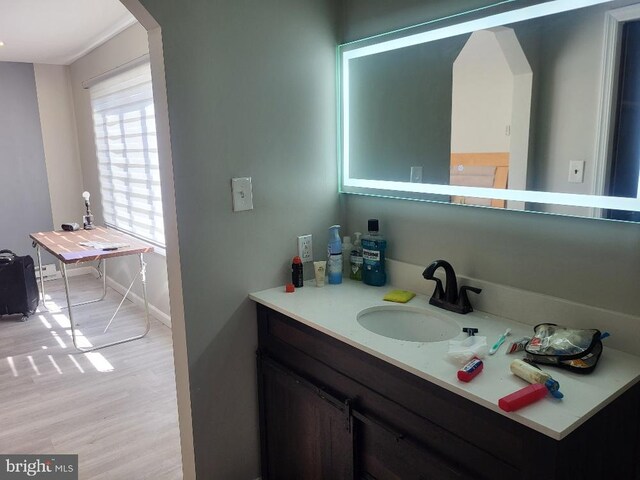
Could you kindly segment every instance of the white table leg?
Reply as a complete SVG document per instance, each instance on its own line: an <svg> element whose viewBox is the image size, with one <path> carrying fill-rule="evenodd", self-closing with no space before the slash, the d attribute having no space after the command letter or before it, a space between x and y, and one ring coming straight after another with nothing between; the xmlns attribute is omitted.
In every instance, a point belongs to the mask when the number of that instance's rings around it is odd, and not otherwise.
<svg viewBox="0 0 640 480"><path fill-rule="evenodd" d="M60 267L64 281L65 287L65 292L67 301L68 315L70 323L73 343L75 348L81 352L90 352L110 346L121 344L142 338L147 335L150 330L150 322L146 284L146 264L142 253L139 254L140 269L138 273L134 278L127 292L130 290L138 276L140 276L142 285L145 308L145 331L141 334L116 341L94 346L87 348L77 346L76 328L73 316L72 307L93 303L97 300L72 305L70 301L70 291L65 262L60 262ZM126 293L107 326L108 328L126 298ZM106 295L106 274L103 279L103 284L104 292ZM106 266L103 267L106 272Z"/></svg>

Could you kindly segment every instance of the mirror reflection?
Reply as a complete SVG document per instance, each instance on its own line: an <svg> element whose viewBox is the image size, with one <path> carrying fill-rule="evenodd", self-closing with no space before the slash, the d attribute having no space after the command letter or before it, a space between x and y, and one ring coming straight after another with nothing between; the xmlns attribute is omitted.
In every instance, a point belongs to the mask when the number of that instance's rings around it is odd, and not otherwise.
<svg viewBox="0 0 640 480"><path fill-rule="evenodd" d="M358 179L586 195L633 199L630 210L559 205L530 195L525 201L458 195L439 195L438 199L458 203L640 221L635 205L639 196L640 144L640 6L618 1L474 31L348 60L348 138L345 144L348 156L346 177Z"/></svg>

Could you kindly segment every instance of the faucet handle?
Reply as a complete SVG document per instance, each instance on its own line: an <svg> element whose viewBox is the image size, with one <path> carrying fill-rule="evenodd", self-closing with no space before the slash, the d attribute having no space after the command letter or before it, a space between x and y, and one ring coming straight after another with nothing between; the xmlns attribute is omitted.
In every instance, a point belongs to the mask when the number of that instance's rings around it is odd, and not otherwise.
<svg viewBox="0 0 640 480"><path fill-rule="evenodd" d="M479 294L482 292L482 289L480 288L469 286L462 286L460 289L460 293L462 296L463 292L470 291L474 293Z"/></svg>
<svg viewBox="0 0 640 480"><path fill-rule="evenodd" d="M467 294L467 290L477 294L481 293L482 289L476 287L468 286L462 286L459 293L458 304L461 308L463 313L467 313L473 311L472 307Z"/></svg>

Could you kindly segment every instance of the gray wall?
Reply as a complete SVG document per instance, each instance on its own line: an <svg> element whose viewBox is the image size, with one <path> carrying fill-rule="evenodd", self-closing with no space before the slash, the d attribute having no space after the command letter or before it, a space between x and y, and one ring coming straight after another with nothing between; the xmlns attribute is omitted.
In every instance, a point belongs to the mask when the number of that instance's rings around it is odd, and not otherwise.
<svg viewBox="0 0 640 480"><path fill-rule="evenodd" d="M598 132L604 37L605 33L605 12L628 5L630 0L619 0L526 22L526 28L517 27L516 31L534 71L533 105L529 187L536 190L584 194L594 193L592 189L596 156L596 136ZM585 177L583 183L569 183L567 177L570 160L585 160ZM587 208L558 206L544 206L542 210L550 212L586 215Z"/></svg>
<svg viewBox="0 0 640 480"><path fill-rule="evenodd" d="M481 8L496 2L485 0L412 0L347 0L340 2L342 6L341 16L342 22L340 43L356 40L436 19L441 19L450 15ZM506 9L506 5L491 10L495 12ZM530 0L522 0L517 3L535 3Z"/></svg>
<svg viewBox="0 0 640 480"><path fill-rule="evenodd" d="M35 232L52 230L52 215L39 114L33 65L24 63L0 62L0 249L10 249L21 255L27 254L34 255L28 235Z"/></svg>
<svg viewBox="0 0 640 480"><path fill-rule="evenodd" d="M348 230L352 232L365 230L367 217L381 218L381 228L389 240L389 257L423 266L438 258L448 259L461 274L597 306L637 315L640 310L640 297L637 291L640 280L640 226L603 221L445 205L347 195L344 200ZM390 2L363 0L349 0L345 6L342 41L351 40L463 10L472 2L412 0Z"/></svg>
<svg viewBox="0 0 640 480"><path fill-rule="evenodd" d="M605 4L542 18L520 24L516 31L526 55L532 65L533 73L533 90L528 187L533 190L582 194L592 193L596 151L596 137L599 121L600 87L602 72L603 35L605 11L614 7L610 4ZM569 183L567 177L570 160L585 160L584 183ZM588 215L589 208L544 205L537 209L548 212L581 215Z"/></svg>
<svg viewBox="0 0 640 480"><path fill-rule="evenodd" d="M283 0L264 2L242 0L177 2L169 0L143 0L146 7L162 27L173 160L188 353L197 475L204 479L252 479L259 476L259 457L255 366L256 330L255 305L246 297L249 292L280 285L289 278L290 262L296 251L296 234L313 233L316 258L325 257L328 226L339 221L336 160L335 53L337 20L331 0ZM230 179L237 176L252 176L255 210L232 213Z"/></svg>
<svg viewBox="0 0 640 480"><path fill-rule="evenodd" d="M398 181L409 181L411 166L422 166L424 170L423 182L449 184L449 175L451 139L452 64L468 40L469 34L356 59L350 61L350 175L355 178Z"/></svg>

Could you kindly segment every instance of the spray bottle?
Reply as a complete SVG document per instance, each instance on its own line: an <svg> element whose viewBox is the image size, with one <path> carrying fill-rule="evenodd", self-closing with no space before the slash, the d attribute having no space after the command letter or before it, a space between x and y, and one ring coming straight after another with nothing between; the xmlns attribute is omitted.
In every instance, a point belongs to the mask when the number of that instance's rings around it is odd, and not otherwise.
<svg viewBox="0 0 640 480"><path fill-rule="evenodd" d="M338 284L342 283L342 270L343 266L342 251L342 245L339 232L340 225L334 225L329 228L328 258L327 262L328 284Z"/></svg>

